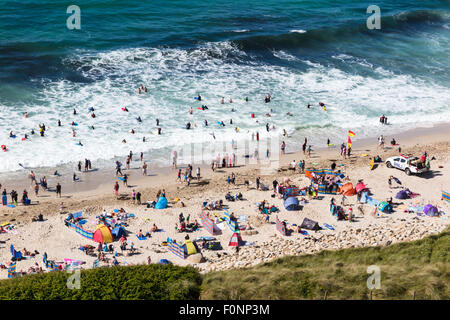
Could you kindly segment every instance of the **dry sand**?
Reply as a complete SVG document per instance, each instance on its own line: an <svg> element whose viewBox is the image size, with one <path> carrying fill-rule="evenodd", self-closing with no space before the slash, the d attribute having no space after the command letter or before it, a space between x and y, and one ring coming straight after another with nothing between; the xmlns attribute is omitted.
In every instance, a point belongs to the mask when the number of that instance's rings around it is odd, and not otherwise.
<svg viewBox="0 0 450 320"><path fill-rule="evenodd" d="M0 223L9 222L15 226L14 230L0 235L0 262L7 265L11 259L10 248L11 243L18 249L36 250L41 253L35 257L18 262L17 270L26 270L36 262L42 267L42 253L46 252L51 260L62 262L66 258L86 261L82 268L91 268L96 258L84 254L78 247L88 244L98 246L95 242L84 238L63 224L67 214L60 214L59 204L63 200L66 212L83 211L83 216L89 220L85 225L88 229L95 229L95 217L105 209L109 212L114 209L122 208L136 216L128 220L129 242L133 241L138 254L128 256L119 255L118 260L121 264L145 264L149 255L154 263L164 258L178 265L194 265L203 271L247 266L288 254L301 254L317 252L321 250L360 246L385 245L399 241L409 241L442 231L449 223L450 205L440 200L441 190L450 188L450 128L447 124L437 129L422 129L394 137L401 143L402 151L420 156L425 149L430 156L437 158L431 162L432 173L422 176L408 176L404 173L381 164L373 171L369 171L369 157L362 157L361 154L380 155L383 161L389 156L398 154L397 149L378 150L372 140L354 142L352 158L344 160L340 159L338 148L332 149L315 150L309 159L301 153L283 154L279 171L269 174L259 169L267 168L268 164L264 161L257 165L220 169L214 173L209 169L203 166L201 183L192 182L191 187L176 181L176 170L165 170L164 174L142 177L137 169L128 171L133 188L124 188L121 182L120 194L129 199L117 200L113 194L114 172L102 174L108 178L96 182L96 188L67 194L63 191L63 199L56 199L54 192L40 192L39 204L14 208L0 207ZM353 204L356 222L336 221L329 211L330 196L326 196L321 200L310 200L301 211L288 211L284 209L282 199L271 197L272 191L259 191L254 189L256 176L261 176L261 181L271 188L273 179L280 181L288 176L294 184L300 187L309 186L309 181L304 175L286 170L292 160L305 159L307 168L330 168L331 159L344 166L340 167L354 185L362 178L376 199L381 201L391 197L400 205L393 214L375 217L370 214L374 209L363 204L364 216L357 210L356 197L348 197L347 204ZM242 236L244 241L253 242L253 246L244 247L238 254L228 244L232 233L226 229L217 238L225 250L219 251L201 250L207 262L194 264L173 255L161 243L170 237L182 243L186 233L176 233L174 227L180 212L186 216L190 215L190 221L199 220L202 202L221 199L236 216L245 215L258 234ZM281 220L300 225L305 217L335 226L336 230L308 231L310 236L295 234L283 238L273 224L264 223L260 218L255 203L264 199L277 206L281 210L270 218L273 223L277 214ZM129 198L133 189L142 193L142 201L155 200L156 192L164 187L170 206L162 211L133 204ZM440 218L420 217L412 213L404 213L400 206L409 203L436 204L447 214ZM388 189L387 180L390 175L397 177L412 191L421 194L417 198L406 200L396 200L395 195L400 189ZM154 223L165 232L156 232L147 240L138 240L136 235L140 228L146 233ZM223 198L227 190L233 195L240 191L244 195L245 201L229 202ZM188 235L191 239L210 235L203 228ZM236 186L229 186L225 179L232 172L236 173ZM44 214L45 222L30 222L39 213ZM186 206L170 203L177 196ZM244 180L250 180L250 190L246 191ZM1 181L3 187L10 191L9 182ZM7 270L0 271L0 277L7 278ZM36 199L27 182L31 199ZM339 203L342 196L333 196ZM387 146L391 137L386 137ZM113 245L118 249L118 241Z"/></svg>

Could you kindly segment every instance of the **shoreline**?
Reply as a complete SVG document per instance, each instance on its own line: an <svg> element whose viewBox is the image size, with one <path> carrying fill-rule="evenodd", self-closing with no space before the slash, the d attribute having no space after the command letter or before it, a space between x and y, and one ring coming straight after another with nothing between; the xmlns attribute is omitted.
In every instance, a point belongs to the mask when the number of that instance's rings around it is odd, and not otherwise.
<svg viewBox="0 0 450 320"><path fill-rule="evenodd" d="M124 196L124 200L118 200L113 194L112 185L116 179L113 175L93 190L84 190L67 194L63 188L63 199L55 198L51 191L38 198L40 204L13 208L0 206L0 223L9 222L15 225L14 232L0 235L6 246L0 247L0 262L5 263L10 258L9 245L48 253L50 258L60 262L67 258L85 261L84 267L90 268L95 259L82 253L77 247L88 244L96 246L95 242L84 238L63 224L68 212L82 211L88 222L87 229L95 228L95 217L105 209L109 212L113 209L123 208L137 217L128 221L129 240L134 242L140 254L135 256L119 256L118 260L124 264L146 263L147 255L154 262L164 258L178 265L193 265L203 272L244 267L290 254L299 255L350 247L385 245L401 241L409 241L442 231L449 223L450 205L440 200L440 190L447 185L449 189L450 160L450 124L437 128L424 128L414 135L410 132L395 136L405 152L411 152L418 156L425 150L437 159L432 161L432 174L428 176L406 176L403 172L388 168L382 163L374 171L369 171L369 157L361 157L362 153L381 156L383 161L389 156L399 154L396 149L377 150L376 144L367 140L353 141L353 155L348 159L340 159L338 149L317 148L308 159L300 152L287 154L281 157L279 170L266 170L267 162L232 168L219 169L214 173L206 167L202 170L201 184L193 181L191 186L175 182L176 176L175 170L168 169L169 174L141 178L138 173L128 181L135 187L126 188L120 183L119 193ZM332 158L342 165L342 171L354 185L361 179L368 185L374 197L380 201L394 196L399 189L388 189L386 181L390 174L400 178L404 186L420 194L421 197L399 202L393 214L375 217L370 214L373 208L363 204L364 215L357 214L356 222L336 221L329 211L330 196L326 195L322 200L310 199L301 211L288 211L284 208L282 199L271 197L272 190L262 191L254 189L256 177L261 176L261 182L270 187L273 179L281 181L287 176L296 186L303 187L309 185L309 180L303 174L293 173L287 169L292 160L306 160L306 168L329 168ZM161 244L169 237L182 242L186 234L175 232L173 227L178 221L178 214L181 212L200 222L201 202L222 199L226 192L233 194L242 191L245 201L224 202L237 216L244 215L257 234L242 234L243 240L256 245L243 247L240 254L236 255L233 247L227 247L231 234L228 229L216 237L224 250L218 252L202 250L206 263L194 263L176 257ZM300 225L305 218L332 225L336 230L308 231L308 237L297 234L290 237L282 237L276 230L274 225L262 222L255 203L264 199L279 208L279 212L269 218L273 223L276 215L282 220ZM133 188L142 193L142 202L154 200L157 190L165 188L170 207L161 211L132 203L130 195ZM441 218L435 218L402 212L407 204L437 204L447 214ZM146 241L138 241L135 236L141 228L146 233L154 223L165 232L156 232ZM19 269L24 269L41 260L40 257L19 262ZM233 171L236 175L236 185L228 185L224 179ZM210 234L202 229L189 234L192 239ZM348 197L346 209L351 205L357 208L355 197ZM30 222L39 213L44 215L45 222ZM65 207L63 215L59 210L59 204L63 200ZM184 203L185 207L171 200L177 197ZM249 191L244 184L245 180L251 181ZM6 278L6 270L0 276ZM336 194L337 202L342 197Z"/></svg>
<svg viewBox="0 0 450 320"><path fill-rule="evenodd" d="M33 190L30 189L30 181L28 175L31 169L36 173L37 179L45 175L51 187L58 182L63 186L63 193L74 195L81 193L88 195L99 189L104 190L110 184L111 189L116 180L113 160L111 160L111 169L106 167L94 168L88 172L72 170L71 172L75 172L81 181L72 182L72 173L69 173L69 164L56 167L34 168L29 169L24 173L25 177L17 178L8 178L0 180L1 186L10 186L9 190L13 189L21 193L23 187L25 187L29 193L30 198L33 198ZM385 136L386 143L385 146L390 148L390 138L395 137L397 142L403 147L408 147L415 143L415 139L421 139L433 136L433 141L445 141L445 134L450 135L450 122L437 123L431 127L420 127L398 133L394 135ZM149 164L147 177L142 177L140 167L141 163L137 158L139 154L133 154L134 158L130 166L130 170L122 170L129 175L130 183L145 187L157 185L165 180L165 175L171 175L176 171L170 166L160 166ZM352 144L352 152L356 152L360 149L369 149L376 145L376 137L372 137L364 138L359 140L356 135ZM338 143L332 147L320 147L312 149L312 154L318 154L334 157L338 156ZM296 158L300 159L304 159L301 149L301 144L293 151L286 152L281 162L285 164ZM242 154L237 158L238 164L236 171L242 167L248 169L254 167L258 167L258 164L241 164L247 160L243 159ZM192 163L195 172L195 167L201 167L202 176L205 170L210 171L210 165L202 161L202 163ZM56 177L51 173L63 166L65 173L63 177ZM189 163L179 163L177 168L185 169ZM291 149L288 139L287 149ZM16 176L21 174L14 172ZM343 139L344 144L347 138ZM144 161L147 161L144 155ZM39 192L43 191L41 187ZM444 136L444 140L440 139ZM150 179L155 181L148 181Z"/></svg>

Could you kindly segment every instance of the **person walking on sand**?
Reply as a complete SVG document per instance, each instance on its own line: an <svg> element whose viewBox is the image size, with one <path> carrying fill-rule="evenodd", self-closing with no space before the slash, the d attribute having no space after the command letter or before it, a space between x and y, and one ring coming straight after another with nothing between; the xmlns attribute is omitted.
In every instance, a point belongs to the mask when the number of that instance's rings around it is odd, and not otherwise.
<svg viewBox="0 0 450 320"><path fill-rule="evenodd" d="M198 167L197 170L196 174L197 176L197 180L199 183L200 179L200 167Z"/></svg>
<svg viewBox="0 0 450 320"><path fill-rule="evenodd" d="M311 155L311 145L309 145L307 151L307 156L310 157Z"/></svg>
<svg viewBox="0 0 450 320"><path fill-rule="evenodd" d="M62 188L59 182L58 182L56 186L56 194L57 198L59 196L60 199L61 197L61 190Z"/></svg>
<svg viewBox="0 0 450 320"><path fill-rule="evenodd" d="M142 172L145 177L147 174L147 165L145 161L142 166Z"/></svg>
<svg viewBox="0 0 450 320"><path fill-rule="evenodd" d="M36 198L38 196L39 188L39 186L37 182L36 182L34 187Z"/></svg>
<svg viewBox="0 0 450 320"><path fill-rule="evenodd" d="M282 141L281 148L281 152L284 156L285 152L286 145L284 141Z"/></svg>

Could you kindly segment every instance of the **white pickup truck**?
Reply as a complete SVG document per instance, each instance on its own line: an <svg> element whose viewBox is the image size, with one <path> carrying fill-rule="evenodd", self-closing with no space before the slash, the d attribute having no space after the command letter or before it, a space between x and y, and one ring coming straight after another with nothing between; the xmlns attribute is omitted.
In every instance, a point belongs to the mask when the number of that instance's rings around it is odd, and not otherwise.
<svg viewBox="0 0 450 320"><path fill-rule="evenodd" d="M401 155L397 156L391 157L385 161L387 168L396 168L404 171L407 175L424 173L428 171L428 169L423 162L422 162L416 157L408 155Z"/></svg>

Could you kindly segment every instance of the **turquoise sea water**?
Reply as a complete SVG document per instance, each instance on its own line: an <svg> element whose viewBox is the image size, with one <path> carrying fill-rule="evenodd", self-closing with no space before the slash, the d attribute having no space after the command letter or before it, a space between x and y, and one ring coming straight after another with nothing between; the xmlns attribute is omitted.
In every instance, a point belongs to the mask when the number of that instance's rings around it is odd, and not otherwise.
<svg viewBox="0 0 450 320"><path fill-rule="evenodd" d="M285 1L146 1L134 2L113 0L95 1L5 1L0 7L0 143L8 146L8 152L1 152L0 172L17 170L19 161L29 167L60 164L87 158L108 160L132 152L148 151L156 162L166 160L172 150L189 143L217 143L223 141L251 139L251 133L258 130L263 138L280 134L285 128L296 142L307 136L314 145L324 144L328 136L337 144L349 128L357 133L357 138L450 120L450 1ZM67 7L74 4L81 8L81 30L70 30L66 28ZM377 4L381 10L381 30L367 30L367 6ZM201 104L192 99L199 92L210 109L202 112L197 109ZM384 113L393 125L385 127L378 126L378 117ZM38 123L44 123L48 128L45 138L39 137ZM160 119L163 135L154 135L156 118ZM149 89L146 95L137 95L137 89L141 83ZM219 103L221 97L234 99L233 105ZM262 100L270 92L274 100L267 105ZM71 121L77 122L76 137L72 137ZM319 100L327 104L327 112L317 107ZM184 125L189 121L197 126L188 132ZM95 107L96 119L90 118L89 107ZM266 122L277 129L265 132ZM15 140L8 137L11 130L18 136ZM26 132L31 138L27 141L20 140ZM308 102L316 107L308 111L305 107ZM264 116L271 108L274 112L270 118ZM201 126L204 119L208 119L209 127ZM221 127L216 123L223 120L228 126ZM56 125L58 118L63 122L62 128ZM191 105L195 110L192 116L188 112ZM259 123L249 116L254 112ZM137 115L143 119L143 123L136 122ZM130 113L120 111L126 105ZM242 129L237 134L233 128L237 126ZM75 146L80 139L84 147ZM74 107L79 115L71 114ZM30 135L32 127L37 134ZM238 111L230 113L232 106Z"/></svg>

